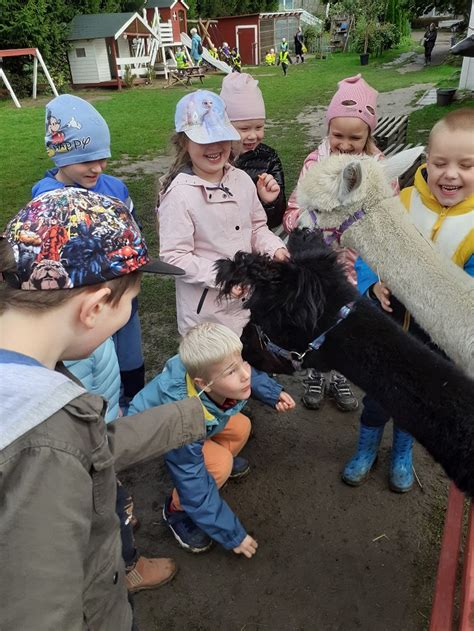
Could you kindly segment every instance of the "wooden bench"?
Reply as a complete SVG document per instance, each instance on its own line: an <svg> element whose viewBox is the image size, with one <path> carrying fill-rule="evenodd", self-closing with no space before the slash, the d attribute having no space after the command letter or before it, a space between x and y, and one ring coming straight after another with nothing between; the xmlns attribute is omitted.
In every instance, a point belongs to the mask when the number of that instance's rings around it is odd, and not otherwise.
<svg viewBox="0 0 474 631"><path fill-rule="evenodd" d="M187 88L192 84L192 79L199 79L202 85L205 74L205 69L201 66L192 66L187 68L173 69L169 71L168 82L163 88L168 88L178 84L180 84Z"/></svg>
<svg viewBox="0 0 474 631"><path fill-rule="evenodd" d="M373 134L375 142L378 148L383 152L389 147L396 144L400 145L406 143L407 130L408 124L408 115L402 115L400 116L385 116L380 119Z"/></svg>

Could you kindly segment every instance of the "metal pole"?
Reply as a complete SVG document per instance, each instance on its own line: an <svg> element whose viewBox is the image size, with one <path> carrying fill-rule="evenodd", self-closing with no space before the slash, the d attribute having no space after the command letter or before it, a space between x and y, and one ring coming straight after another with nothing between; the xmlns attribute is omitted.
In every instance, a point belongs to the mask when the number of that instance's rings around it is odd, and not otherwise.
<svg viewBox="0 0 474 631"><path fill-rule="evenodd" d="M6 76L2 68L0 66L0 79L4 79L3 80L17 108L21 108L21 105L18 100Z"/></svg>

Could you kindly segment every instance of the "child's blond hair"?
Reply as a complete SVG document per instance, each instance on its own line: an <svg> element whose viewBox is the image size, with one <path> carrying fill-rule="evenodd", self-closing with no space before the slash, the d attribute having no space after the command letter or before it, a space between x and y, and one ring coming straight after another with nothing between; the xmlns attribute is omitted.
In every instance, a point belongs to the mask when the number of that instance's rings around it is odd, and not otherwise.
<svg viewBox="0 0 474 631"><path fill-rule="evenodd" d="M430 147L434 137L439 132L444 130L453 131L463 130L464 131L474 131L474 109L466 107L451 111L438 121L433 127L429 136L427 152L429 153Z"/></svg>
<svg viewBox="0 0 474 631"><path fill-rule="evenodd" d="M202 378L207 378L210 366L221 362L237 353L241 353L242 349L242 343L237 335L227 327L218 323L208 322L203 322L191 328L184 336L179 346L179 356L191 378L201 377Z"/></svg>

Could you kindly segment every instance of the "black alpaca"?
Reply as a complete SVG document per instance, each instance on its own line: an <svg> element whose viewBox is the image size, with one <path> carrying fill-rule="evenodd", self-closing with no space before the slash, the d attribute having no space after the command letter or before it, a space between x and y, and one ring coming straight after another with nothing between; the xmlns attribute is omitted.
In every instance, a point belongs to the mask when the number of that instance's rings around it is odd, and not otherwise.
<svg viewBox="0 0 474 631"><path fill-rule="evenodd" d="M297 230L291 234L288 245L291 261L277 262L264 255L239 252L233 259L217 261L217 282L224 298L235 285L246 286L249 292L245 305L252 313L243 339L251 343L246 356L258 368L272 372L291 374L296 369L292 359L308 350L309 344L324 335L324 341L318 350L309 350L304 357L302 367L314 367L320 370L336 369L346 376L386 409L401 428L412 434L443 467L448 475L462 491L474 498L474 382L452 364L420 343L358 293L347 281L335 253L325 245L319 233L306 230ZM290 357L284 351L297 351Z"/></svg>

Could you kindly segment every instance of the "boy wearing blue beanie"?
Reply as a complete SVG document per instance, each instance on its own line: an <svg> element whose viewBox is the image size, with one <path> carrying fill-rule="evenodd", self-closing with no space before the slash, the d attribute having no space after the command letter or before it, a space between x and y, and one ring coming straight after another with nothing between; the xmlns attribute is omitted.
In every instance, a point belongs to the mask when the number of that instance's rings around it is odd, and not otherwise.
<svg viewBox="0 0 474 631"><path fill-rule="evenodd" d="M90 103L78 97L66 94L56 97L46 105L45 134L45 144L48 155L55 164L55 168L48 170L43 178L32 187L33 198L53 190L69 186L81 187L97 193L117 198L126 205L134 218L138 223L133 204L126 185L117 178L104 173L110 153L110 134L106 121ZM130 321L113 336L119 361L123 393L121 404L126 410L128 403L143 386L145 372L141 341L141 331L138 313L138 303L134 299Z"/></svg>

